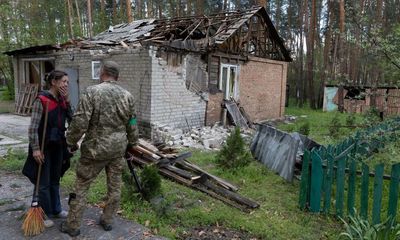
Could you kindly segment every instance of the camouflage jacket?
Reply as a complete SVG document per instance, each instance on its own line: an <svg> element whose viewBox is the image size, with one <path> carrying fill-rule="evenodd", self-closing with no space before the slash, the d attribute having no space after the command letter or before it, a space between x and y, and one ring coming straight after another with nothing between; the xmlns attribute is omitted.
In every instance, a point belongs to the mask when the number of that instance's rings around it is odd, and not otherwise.
<svg viewBox="0 0 400 240"><path fill-rule="evenodd" d="M82 157L99 160L104 160L114 158L118 158L123 156L128 145L135 145L138 139L138 135L134 102L134 97L126 90L121 87L114 81L107 81L100 84L88 87L81 97L77 109L74 114L73 119L67 131L67 141L68 145L76 145L84 133L85 135L81 145L81 153Z"/></svg>

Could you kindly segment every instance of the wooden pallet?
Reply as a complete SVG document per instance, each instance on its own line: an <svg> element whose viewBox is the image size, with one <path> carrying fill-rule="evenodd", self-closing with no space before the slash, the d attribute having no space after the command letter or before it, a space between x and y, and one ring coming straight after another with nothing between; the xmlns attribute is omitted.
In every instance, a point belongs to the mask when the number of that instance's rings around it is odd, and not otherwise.
<svg viewBox="0 0 400 240"><path fill-rule="evenodd" d="M26 116L31 114L32 108L33 103L37 95L38 91L38 84L22 84L19 89L18 96L15 107L15 114Z"/></svg>

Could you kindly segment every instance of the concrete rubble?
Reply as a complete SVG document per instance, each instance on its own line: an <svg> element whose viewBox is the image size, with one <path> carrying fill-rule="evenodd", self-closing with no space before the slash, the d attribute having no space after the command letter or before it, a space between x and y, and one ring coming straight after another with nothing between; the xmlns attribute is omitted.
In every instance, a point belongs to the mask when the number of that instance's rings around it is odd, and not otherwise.
<svg viewBox="0 0 400 240"><path fill-rule="evenodd" d="M152 138L153 142L163 142L167 144L167 146L182 148L184 147L208 150L220 150L223 144L226 140L229 135L234 128L233 126L225 127L218 124L213 125L215 126L208 126L200 128L193 128L189 130L175 129L169 126L165 125L155 125L153 129ZM250 128L248 129L241 129L241 134L244 139L247 143L250 143L256 131Z"/></svg>

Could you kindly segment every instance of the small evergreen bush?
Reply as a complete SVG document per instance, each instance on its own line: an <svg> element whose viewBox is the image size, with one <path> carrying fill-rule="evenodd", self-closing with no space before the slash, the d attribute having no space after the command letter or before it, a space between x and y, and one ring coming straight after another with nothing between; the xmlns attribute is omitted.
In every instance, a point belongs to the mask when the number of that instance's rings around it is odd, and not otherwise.
<svg viewBox="0 0 400 240"><path fill-rule="evenodd" d="M306 121L300 125L298 132L303 135L308 136L310 132L310 125L309 121Z"/></svg>
<svg viewBox="0 0 400 240"><path fill-rule="evenodd" d="M240 128L236 127L231 133L228 137L225 143L222 148L219 152L216 157L216 161L219 166L223 168L230 169L236 169L240 167L243 167L249 164L252 159L252 157L246 146L244 141L240 133Z"/></svg>
<svg viewBox="0 0 400 240"><path fill-rule="evenodd" d="M160 195L161 193L161 178L158 172L158 170L156 166L152 165L148 165L143 168L143 169L140 175L140 178L142 190L142 194L144 198L145 199L149 201L150 200L154 197Z"/></svg>
<svg viewBox="0 0 400 240"><path fill-rule="evenodd" d="M340 125L341 125L339 117L337 113L332 119L329 126L329 132L330 136L334 138L335 139L339 137L340 133Z"/></svg>

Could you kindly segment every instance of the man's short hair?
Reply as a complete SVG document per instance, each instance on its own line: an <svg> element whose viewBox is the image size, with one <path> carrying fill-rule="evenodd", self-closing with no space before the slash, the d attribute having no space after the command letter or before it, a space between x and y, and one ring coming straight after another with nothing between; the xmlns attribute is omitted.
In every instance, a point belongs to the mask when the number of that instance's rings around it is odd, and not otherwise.
<svg viewBox="0 0 400 240"><path fill-rule="evenodd" d="M117 63L113 61L104 61L102 64L102 68L101 68L103 72L107 74L108 76L113 77L116 79L119 77L119 68Z"/></svg>

